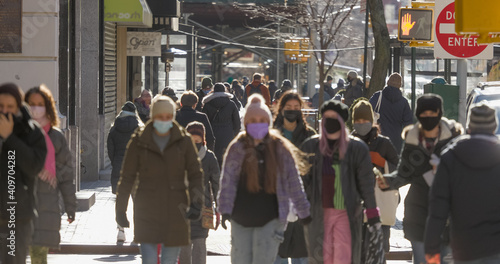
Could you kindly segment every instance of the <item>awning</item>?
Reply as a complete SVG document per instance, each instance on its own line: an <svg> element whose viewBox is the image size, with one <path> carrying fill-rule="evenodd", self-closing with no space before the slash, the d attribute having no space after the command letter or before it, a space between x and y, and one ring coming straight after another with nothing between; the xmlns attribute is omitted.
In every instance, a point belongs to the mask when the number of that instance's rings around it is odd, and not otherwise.
<svg viewBox="0 0 500 264"><path fill-rule="evenodd" d="M145 0L104 0L104 22L116 22L120 26L148 28L152 27L153 16L151 11Z"/></svg>

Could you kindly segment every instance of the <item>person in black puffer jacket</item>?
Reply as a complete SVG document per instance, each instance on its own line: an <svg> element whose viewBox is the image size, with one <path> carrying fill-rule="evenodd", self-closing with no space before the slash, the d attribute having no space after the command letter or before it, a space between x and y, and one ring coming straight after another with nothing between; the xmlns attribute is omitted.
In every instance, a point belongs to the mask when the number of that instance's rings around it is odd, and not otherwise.
<svg viewBox="0 0 500 264"><path fill-rule="evenodd" d="M207 148L205 138L205 128L202 123L194 121L187 125L186 129L191 135L191 137L197 148L199 157L202 163L203 174L205 190L205 207L212 208L216 196L219 190L220 171L217 160L214 153ZM179 259L179 264L189 264L194 263L201 264L205 264L207 255L206 246L206 239L209 233L209 229L202 227L202 220L197 221L191 221L191 244L185 247L182 247ZM214 228L217 229L218 225L218 221Z"/></svg>
<svg viewBox="0 0 500 264"><path fill-rule="evenodd" d="M32 118L27 106L23 104L23 92L18 86L12 83L0 84L0 204L0 263L24 263L32 240L32 220L37 215L35 207L35 190L38 173L43 169L47 152L47 148L42 130ZM10 245L15 242L14 248Z"/></svg>
<svg viewBox="0 0 500 264"><path fill-rule="evenodd" d="M108 156L111 162L112 168L111 181L112 193L116 194L117 183L120 177L120 171L122 166L122 162L125 155L126 148L131 136L139 126L144 126L140 118L138 117L135 105L132 102L128 101L122 106L122 110L116 118L114 123L111 128L108 135L107 142Z"/></svg>
<svg viewBox="0 0 500 264"><path fill-rule="evenodd" d="M241 124L239 113L237 107L231 99L233 95L225 92L225 86L221 83L216 83L214 86L214 92L203 98L203 112L207 115L212 127L216 139L215 146L215 153L219 163L219 165L222 165L223 156L228 145L239 132Z"/></svg>

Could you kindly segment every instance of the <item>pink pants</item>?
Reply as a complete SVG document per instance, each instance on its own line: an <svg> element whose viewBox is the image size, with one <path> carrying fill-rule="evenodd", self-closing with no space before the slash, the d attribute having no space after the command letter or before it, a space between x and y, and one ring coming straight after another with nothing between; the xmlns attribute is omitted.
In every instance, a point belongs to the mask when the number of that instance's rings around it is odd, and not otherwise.
<svg viewBox="0 0 500 264"><path fill-rule="evenodd" d="M351 263L351 234L348 216L346 210L341 210L330 208L324 208L324 233L323 252L324 264L346 264Z"/></svg>

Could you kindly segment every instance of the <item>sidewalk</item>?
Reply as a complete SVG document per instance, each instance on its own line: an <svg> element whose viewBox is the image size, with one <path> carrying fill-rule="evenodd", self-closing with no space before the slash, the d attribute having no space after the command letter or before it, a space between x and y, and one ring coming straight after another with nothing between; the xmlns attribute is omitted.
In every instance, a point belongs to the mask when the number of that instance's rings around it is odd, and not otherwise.
<svg viewBox="0 0 500 264"><path fill-rule="evenodd" d="M72 254L106 254L110 255L119 254L123 254L126 259L129 254L134 255L140 253L137 245L131 243L133 239L133 204L131 198L127 212L128 218L131 224L131 228L126 228L126 242L122 245L117 245L116 240L117 232L115 218L115 195L111 193L111 190L109 181L96 181L94 182L83 182L81 185L81 192L94 192L96 200L94 205L87 211L76 213L75 222L68 224L65 214L62 218L61 231L61 250L53 253ZM216 231L210 230L209 236L207 240L207 250L209 255L229 256L230 252L230 224L227 230L220 228ZM410 242L403 238L402 223L399 219L402 219L404 210L402 201L397 212L398 223L391 230L391 236L390 240L391 248L391 252L398 252L404 254L398 256L398 259L406 259L411 247ZM401 191L403 201L407 191L404 187ZM134 263L131 258L127 262Z"/></svg>

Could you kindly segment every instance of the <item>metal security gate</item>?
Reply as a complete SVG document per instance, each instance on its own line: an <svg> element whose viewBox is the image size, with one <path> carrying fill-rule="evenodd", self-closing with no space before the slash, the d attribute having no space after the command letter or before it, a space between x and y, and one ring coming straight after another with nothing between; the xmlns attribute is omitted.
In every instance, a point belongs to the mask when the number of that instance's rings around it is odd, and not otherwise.
<svg viewBox="0 0 500 264"><path fill-rule="evenodd" d="M104 142L104 168L107 168L110 164L107 153L107 134L117 114L116 112L117 106L116 104L117 100L117 43L117 28L116 23L108 22L104 22L103 55L103 104L104 126L104 134L102 138Z"/></svg>

